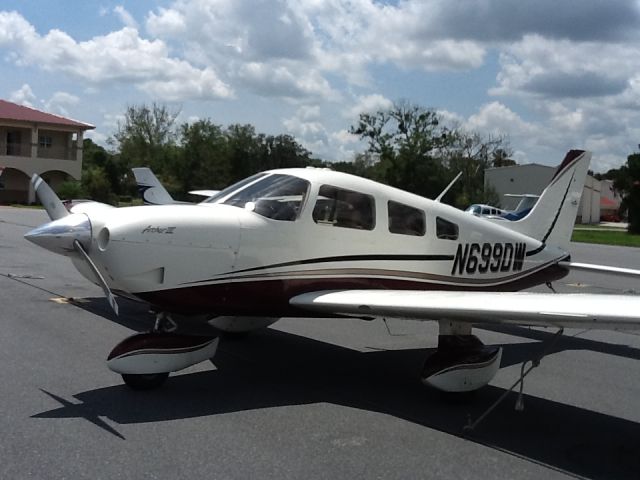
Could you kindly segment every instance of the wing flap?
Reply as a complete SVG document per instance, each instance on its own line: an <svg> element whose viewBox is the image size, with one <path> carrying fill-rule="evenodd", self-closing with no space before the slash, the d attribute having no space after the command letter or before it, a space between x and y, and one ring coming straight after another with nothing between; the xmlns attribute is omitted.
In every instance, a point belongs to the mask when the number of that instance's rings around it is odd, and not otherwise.
<svg viewBox="0 0 640 480"><path fill-rule="evenodd" d="M297 307L322 313L362 317L385 317L421 320L452 320L479 323L513 324L522 325L614 330L640 329L640 296L626 295L564 294L522 292L467 292L388 290L348 290L344 291L324 291L307 293L291 298L290 303Z"/></svg>

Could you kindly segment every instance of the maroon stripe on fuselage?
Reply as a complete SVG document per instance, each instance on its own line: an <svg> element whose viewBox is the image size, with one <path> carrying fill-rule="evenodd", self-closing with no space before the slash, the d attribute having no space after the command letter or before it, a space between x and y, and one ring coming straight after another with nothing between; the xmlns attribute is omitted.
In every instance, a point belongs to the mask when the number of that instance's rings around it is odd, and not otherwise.
<svg viewBox="0 0 640 480"><path fill-rule="evenodd" d="M343 278L312 278L253 280L193 286L173 289L134 293L137 297L164 311L189 314L204 313L235 316L264 316L273 317L296 316L318 316L298 308L292 307L288 301L293 297L303 293L326 290L372 289L419 290L516 291L560 279L567 275L568 270L553 263L548 267L531 274L497 286L452 285L401 279L355 277Z"/></svg>

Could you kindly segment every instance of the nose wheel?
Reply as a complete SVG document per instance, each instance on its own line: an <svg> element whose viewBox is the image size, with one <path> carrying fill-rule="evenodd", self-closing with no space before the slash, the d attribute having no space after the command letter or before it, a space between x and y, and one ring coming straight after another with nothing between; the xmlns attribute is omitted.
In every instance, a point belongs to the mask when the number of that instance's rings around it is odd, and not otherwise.
<svg viewBox="0 0 640 480"><path fill-rule="evenodd" d="M126 385L135 390L149 390L158 388L162 386L169 376L169 372L163 372L165 373L145 374L121 374L123 380Z"/></svg>
<svg viewBox="0 0 640 480"><path fill-rule="evenodd" d="M135 334L125 339L115 346L107 358L107 366L113 371L120 374L125 384L134 390L148 390L155 389L163 385L170 373L181 370L211 358L215 355L219 341L218 336L199 336L174 333L176 325L168 315L160 315L156 326L158 331Z"/></svg>

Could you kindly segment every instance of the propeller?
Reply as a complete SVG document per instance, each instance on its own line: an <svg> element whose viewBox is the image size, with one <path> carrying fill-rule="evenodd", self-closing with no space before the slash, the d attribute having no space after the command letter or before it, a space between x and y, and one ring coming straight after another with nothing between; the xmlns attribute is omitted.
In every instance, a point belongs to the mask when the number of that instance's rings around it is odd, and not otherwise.
<svg viewBox="0 0 640 480"><path fill-rule="evenodd" d="M69 215L69 213L62 202L51 188L38 174L34 174L31 179L31 182L34 188L35 193L48 214L51 220L57 220Z"/></svg>
<svg viewBox="0 0 640 480"><path fill-rule="evenodd" d="M88 265L96 277L105 295L109 304L117 316L119 314L119 309L115 297L112 293L106 282L94 263L91 259L79 240L75 239L73 242L74 249L78 252Z"/></svg>
<svg viewBox="0 0 640 480"><path fill-rule="evenodd" d="M118 315L119 311L115 297L95 264L90 257L84 245L91 246L91 223L87 214L79 213L70 214L66 209L56 194L50 187L39 175L34 174L31 180L36 194L52 221L36 228L24 235L26 239L44 248L59 254L66 255L75 250L93 273L97 282L102 289L113 311Z"/></svg>

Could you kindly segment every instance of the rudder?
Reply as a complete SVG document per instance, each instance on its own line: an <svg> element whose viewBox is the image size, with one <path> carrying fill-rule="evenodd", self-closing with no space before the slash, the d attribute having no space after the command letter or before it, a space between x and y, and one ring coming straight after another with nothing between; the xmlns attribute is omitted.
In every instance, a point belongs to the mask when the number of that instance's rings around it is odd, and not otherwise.
<svg viewBox="0 0 640 480"><path fill-rule="evenodd" d="M580 150L571 150L567 154L533 208L526 217L504 226L539 240L544 244L552 245L567 250L569 245L591 157L591 152Z"/></svg>

